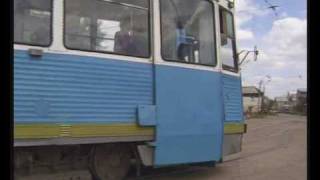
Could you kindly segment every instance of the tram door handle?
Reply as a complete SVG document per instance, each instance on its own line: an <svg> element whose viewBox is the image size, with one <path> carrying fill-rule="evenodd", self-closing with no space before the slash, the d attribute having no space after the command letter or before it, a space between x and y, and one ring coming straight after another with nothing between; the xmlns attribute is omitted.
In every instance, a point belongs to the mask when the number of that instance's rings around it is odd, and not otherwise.
<svg viewBox="0 0 320 180"><path fill-rule="evenodd" d="M28 51L29 55L35 57L42 57L43 53L43 50L41 49L30 48Z"/></svg>

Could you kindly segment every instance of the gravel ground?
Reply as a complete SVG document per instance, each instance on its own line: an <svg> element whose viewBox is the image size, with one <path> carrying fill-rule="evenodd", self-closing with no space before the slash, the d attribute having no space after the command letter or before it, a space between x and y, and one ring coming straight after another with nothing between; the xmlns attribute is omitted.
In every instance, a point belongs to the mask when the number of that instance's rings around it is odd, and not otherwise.
<svg viewBox="0 0 320 180"><path fill-rule="evenodd" d="M306 158L306 144L307 140L306 133L306 116L301 116L284 114L280 114L276 116L269 116L262 119L252 119L245 121L248 125L248 131L244 136L242 150L239 158L235 160L231 160L218 165L214 168L200 168L184 172L158 176L159 177L145 178L142 179L163 180L245 180L302 180L307 179Z"/></svg>

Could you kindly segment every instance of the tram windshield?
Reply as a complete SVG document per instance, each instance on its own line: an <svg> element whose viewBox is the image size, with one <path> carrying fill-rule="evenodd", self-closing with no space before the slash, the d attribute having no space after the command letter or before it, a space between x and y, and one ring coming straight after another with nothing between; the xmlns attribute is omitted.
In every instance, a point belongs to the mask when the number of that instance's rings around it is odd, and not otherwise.
<svg viewBox="0 0 320 180"><path fill-rule="evenodd" d="M65 0L65 44L67 48L90 51L106 52L131 56L144 57L148 57L150 49L149 46L149 5L148 0L115 0L111 1L107 0Z"/></svg>
<svg viewBox="0 0 320 180"><path fill-rule="evenodd" d="M161 0L161 20L162 42L162 55L164 59L171 61L175 61L194 64L211 65L211 66L216 65L214 25L214 12L213 5L211 2L203 0Z"/></svg>

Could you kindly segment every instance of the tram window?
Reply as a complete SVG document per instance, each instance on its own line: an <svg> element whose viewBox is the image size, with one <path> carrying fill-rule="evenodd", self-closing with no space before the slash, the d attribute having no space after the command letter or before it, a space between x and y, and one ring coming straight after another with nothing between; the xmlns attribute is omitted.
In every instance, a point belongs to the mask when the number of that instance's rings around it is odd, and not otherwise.
<svg viewBox="0 0 320 180"><path fill-rule="evenodd" d="M52 17L51 19L52 9L52 0L14 0L14 43L25 44L40 46L49 46L51 42L51 25Z"/></svg>
<svg viewBox="0 0 320 180"><path fill-rule="evenodd" d="M204 0L161 0L161 21L162 43L162 56L165 60L172 61L195 64L208 65L212 66L216 65L216 56L214 28L214 12L213 5L211 2Z"/></svg>
<svg viewBox="0 0 320 180"><path fill-rule="evenodd" d="M111 1L103 0L65 0L65 31L64 35L65 45L67 48L79 50L103 52L140 57L149 57L150 52L149 41L149 4L148 0L115 0Z"/></svg>
<svg viewBox="0 0 320 180"><path fill-rule="evenodd" d="M221 57L223 68L224 69L232 71L237 71L238 66L237 63L236 52L234 27L232 14L226 10L222 8L220 8L220 13L219 11L220 16L220 20L221 48Z"/></svg>

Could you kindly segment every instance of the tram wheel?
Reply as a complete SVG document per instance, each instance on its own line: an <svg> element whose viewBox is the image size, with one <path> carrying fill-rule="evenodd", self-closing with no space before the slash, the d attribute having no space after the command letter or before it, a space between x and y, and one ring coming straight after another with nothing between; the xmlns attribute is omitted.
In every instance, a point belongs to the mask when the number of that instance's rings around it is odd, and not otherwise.
<svg viewBox="0 0 320 180"><path fill-rule="evenodd" d="M108 144L106 145L99 145L95 146L92 153L90 157L90 164L89 166L94 180L121 180L125 178L129 170L130 166L130 159L131 157L129 148L124 145L120 144Z"/></svg>

